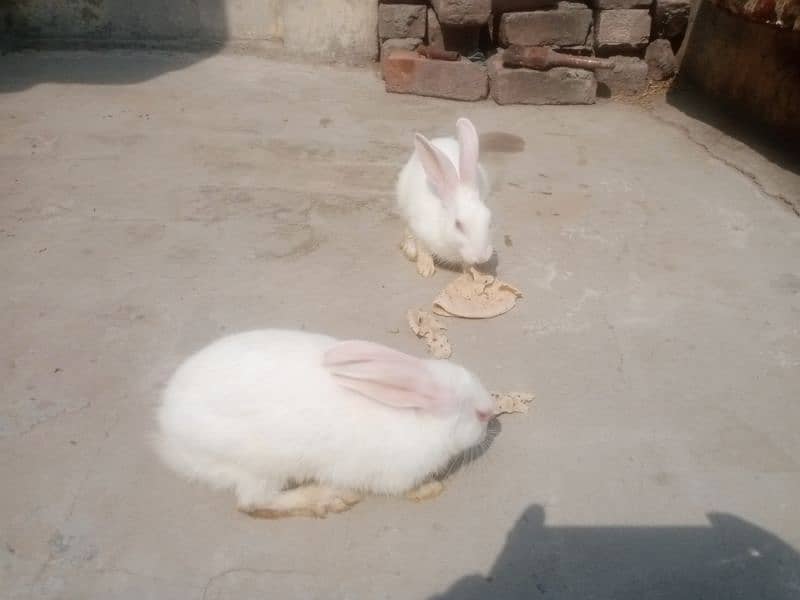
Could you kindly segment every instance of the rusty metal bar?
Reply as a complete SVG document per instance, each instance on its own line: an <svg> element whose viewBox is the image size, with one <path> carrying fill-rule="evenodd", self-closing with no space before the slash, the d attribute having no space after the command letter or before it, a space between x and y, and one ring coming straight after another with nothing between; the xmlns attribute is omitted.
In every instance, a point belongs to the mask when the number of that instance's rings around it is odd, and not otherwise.
<svg viewBox="0 0 800 600"><path fill-rule="evenodd" d="M613 60L559 53L547 47L529 47L512 45L503 52L503 65L510 67L523 67L538 70L548 70L554 67L569 67L589 70L614 68Z"/></svg>

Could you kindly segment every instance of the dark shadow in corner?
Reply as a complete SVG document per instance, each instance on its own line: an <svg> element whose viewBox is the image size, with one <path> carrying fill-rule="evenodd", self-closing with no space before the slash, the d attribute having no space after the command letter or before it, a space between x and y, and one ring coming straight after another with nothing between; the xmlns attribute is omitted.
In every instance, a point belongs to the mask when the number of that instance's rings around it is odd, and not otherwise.
<svg viewBox="0 0 800 600"><path fill-rule="evenodd" d="M519 600L545 597L561 599L652 600L794 600L800 597L800 555L779 538L742 519L728 514L714 513L708 515L710 526L662 527L546 527L542 506L531 505L509 533L505 546L488 576L472 575L463 578L432 600Z"/></svg>
<svg viewBox="0 0 800 600"><path fill-rule="evenodd" d="M675 83L667 93L667 102L688 116L709 125L744 144L784 169L800 174L800 145L795 135L760 123L730 100L723 93L715 94L702 91L693 78L702 77L712 81L720 75L713 72L714 61L726 61L725 54L719 50L727 44L737 43L735 39L729 39L732 35L716 25L717 12L722 11L726 18L731 18L722 9L718 9L707 0L698 0L692 14L688 31L681 50L684 68L679 71ZM713 47L708 46L707 36L709 31L718 31L719 38ZM745 85L747 81L741 81L738 85ZM790 31L781 34L792 35ZM800 75L800 71L795 71L795 75ZM692 66L699 61L700 65Z"/></svg>
<svg viewBox="0 0 800 600"><path fill-rule="evenodd" d="M75 2L50 2L45 10L26 0L0 0L0 47L3 55L0 59L0 93L19 91L45 82L89 84L130 84L142 82L170 71L182 69L219 52L225 46L228 36L228 20L224 0L83 0ZM84 55L79 60L68 54L49 54L44 57L29 56L29 50L77 50L140 49L175 51L125 56L121 59L107 60L108 56L101 54Z"/></svg>
<svg viewBox="0 0 800 600"><path fill-rule="evenodd" d="M734 108L704 94L698 90L688 81L679 79L667 94L667 102L688 116L709 125L728 136L746 145L780 167L800 175L800 145L798 141L780 137L776 133L753 121L751 117Z"/></svg>
<svg viewBox="0 0 800 600"><path fill-rule="evenodd" d="M602 98L608 99L612 97L612 93L607 83L603 82L597 82L597 91L596 93L597 97Z"/></svg>

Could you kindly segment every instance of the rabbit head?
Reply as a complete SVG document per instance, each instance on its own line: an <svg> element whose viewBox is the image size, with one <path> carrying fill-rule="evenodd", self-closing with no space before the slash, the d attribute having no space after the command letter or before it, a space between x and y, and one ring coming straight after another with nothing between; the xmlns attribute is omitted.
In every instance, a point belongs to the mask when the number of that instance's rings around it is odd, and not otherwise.
<svg viewBox="0 0 800 600"><path fill-rule="evenodd" d="M467 265L484 263L490 259L493 253L489 232L491 213L484 203L484 175L479 164L479 138L474 125L467 118L461 118L457 121L458 165L439 147L419 133L415 135L415 149L428 182L441 203L443 210L439 212L437 239L441 242L437 252L445 258L456 259Z"/></svg>
<svg viewBox="0 0 800 600"><path fill-rule="evenodd" d="M481 443L486 434L487 424L494 414L494 401L476 377L463 367L447 361L419 359L378 344L362 341L343 341L325 353L323 364L339 385L381 404L398 409L418 411L423 417L445 424L450 433L451 451L454 455Z"/></svg>

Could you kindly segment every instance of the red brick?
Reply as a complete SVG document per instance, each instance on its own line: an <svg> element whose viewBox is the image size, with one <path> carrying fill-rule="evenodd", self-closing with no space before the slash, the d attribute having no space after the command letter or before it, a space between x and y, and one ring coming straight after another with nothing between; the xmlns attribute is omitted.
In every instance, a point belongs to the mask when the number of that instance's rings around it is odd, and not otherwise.
<svg viewBox="0 0 800 600"><path fill-rule="evenodd" d="M499 31L499 37L502 45L545 46L581 46L586 44L592 24L592 11L583 6L574 6L562 2L557 10L547 10L507 13L501 16Z"/></svg>
<svg viewBox="0 0 800 600"><path fill-rule="evenodd" d="M400 50L413 51L418 46L423 43L423 40L419 38L386 39L381 45L380 53L381 69L381 75L383 78L383 63L393 51Z"/></svg>
<svg viewBox="0 0 800 600"><path fill-rule="evenodd" d="M502 56L499 52L488 61L491 86L491 96L499 104L531 104L535 105L558 104L594 104L596 96L596 80L592 71L559 67L544 71L520 68L505 68L502 63Z"/></svg>
<svg viewBox="0 0 800 600"><path fill-rule="evenodd" d="M431 4L438 16L440 22L444 25L455 25L459 26L472 25L476 25L480 26L487 23L492 9L492 0L431 0Z"/></svg>
<svg viewBox="0 0 800 600"><path fill-rule="evenodd" d="M393 39L388 39L382 42L380 52L380 60L383 61L392 51L400 49L409 51L414 50L424 42L421 38L391 38Z"/></svg>
<svg viewBox="0 0 800 600"><path fill-rule="evenodd" d="M426 9L423 5L401 4L380 4L379 9L379 18L378 29L381 40L396 38L424 38L426 30Z"/></svg>
<svg viewBox="0 0 800 600"><path fill-rule="evenodd" d="M414 52L402 50L395 50L381 63L387 92L412 94L468 101L484 99L488 93L488 77L486 68L482 64L465 61L453 61L431 60L421 56Z"/></svg>
<svg viewBox="0 0 800 600"><path fill-rule="evenodd" d="M618 51L626 51L637 50L645 48L649 42L651 26L651 18L648 10L628 9L597 11L595 25L596 48L598 52L606 55Z"/></svg>

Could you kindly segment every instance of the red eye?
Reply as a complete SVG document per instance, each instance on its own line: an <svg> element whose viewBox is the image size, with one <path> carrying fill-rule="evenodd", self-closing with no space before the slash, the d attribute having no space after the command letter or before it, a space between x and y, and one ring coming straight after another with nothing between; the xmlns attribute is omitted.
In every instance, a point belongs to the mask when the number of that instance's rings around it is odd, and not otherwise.
<svg viewBox="0 0 800 600"><path fill-rule="evenodd" d="M490 412L484 411L476 410L476 415L479 421L483 422L487 422L491 419L492 415Z"/></svg>
<svg viewBox="0 0 800 600"><path fill-rule="evenodd" d="M455 225L459 232L464 233L465 233L464 227L462 222L458 220L456 220L455 223Z"/></svg>

